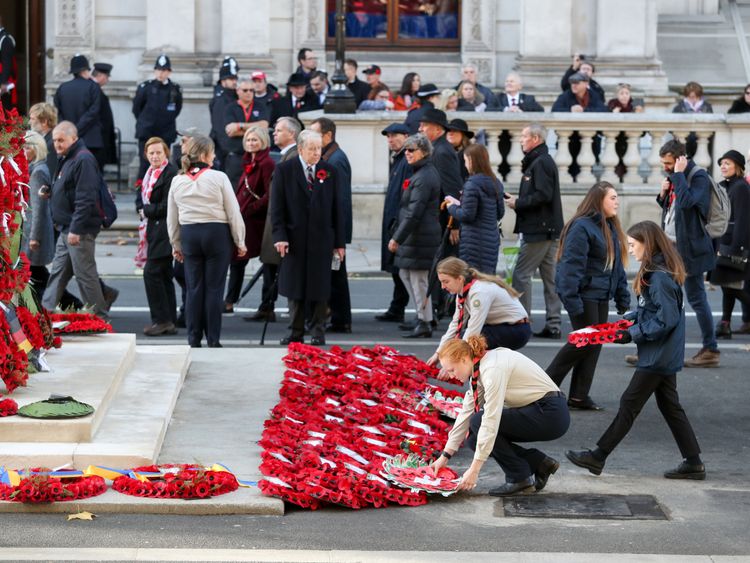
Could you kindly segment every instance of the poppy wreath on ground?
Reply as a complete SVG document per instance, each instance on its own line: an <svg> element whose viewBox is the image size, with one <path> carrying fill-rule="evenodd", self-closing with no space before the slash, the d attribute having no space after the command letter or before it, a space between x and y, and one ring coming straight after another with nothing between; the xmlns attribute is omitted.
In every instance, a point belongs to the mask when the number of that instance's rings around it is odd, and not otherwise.
<svg viewBox="0 0 750 563"><path fill-rule="evenodd" d="M0 400L0 417L5 417L9 416L16 415L18 411L18 405L14 399L8 398L4 398Z"/></svg>
<svg viewBox="0 0 750 563"><path fill-rule="evenodd" d="M0 314L0 377L4 383L8 393L12 393L17 387L21 387L26 385L28 378L28 358L25 352L19 348L11 336L11 331L5 315Z"/></svg>
<svg viewBox="0 0 750 563"><path fill-rule="evenodd" d="M50 474L50 469L40 468L32 468L28 475L21 478L20 483L16 486L5 484L0 484L0 500L27 503L44 503L79 500L98 496L105 492L107 487L103 478L95 475L83 476L78 471L70 471L76 476L64 477L65 471L56 471L54 476Z"/></svg>
<svg viewBox="0 0 750 563"><path fill-rule="evenodd" d="M54 333L59 335L62 334L83 334L112 333L113 330L111 325L99 317L92 313L54 313L50 315L50 320L54 323L69 322L66 326L59 328L54 328Z"/></svg>
<svg viewBox="0 0 750 563"><path fill-rule="evenodd" d="M51 313L46 309L42 308L42 310L37 313L36 317L43 335L44 341L44 348L48 349L53 348L60 348L62 345L62 341L60 337L55 335L52 326Z"/></svg>
<svg viewBox="0 0 750 563"><path fill-rule="evenodd" d="M121 493L132 496L158 498L201 499L221 495L238 489L239 484L236 478L232 473L225 471L213 471L200 466L185 464L167 464L163 465L142 466L131 469L128 475L120 476L113 480L113 489ZM139 479L136 475L140 475L144 480Z"/></svg>
<svg viewBox="0 0 750 563"><path fill-rule="evenodd" d="M32 345L34 349L42 349L46 347L46 341L43 330L38 317L32 314L26 307L18 306L15 311L21 325L23 331L26 337Z"/></svg>
<svg viewBox="0 0 750 563"><path fill-rule="evenodd" d="M448 467L442 467L436 475L428 462L413 454L407 455L398 455L383 461L381 475L400 486L408 488L414 492L438 493L448 497L457 491L460 479L457 473Z"/></svg>
<svg viewBox="0 0 750 563"><path fill-rule="evenodd" d="M568 338L568 342L578 347L582 347L592 345L599 345L615 342L617 331L626 330L634 323L625 319L621 319L615 322L592 325L569 333Z"/></svg>
<svg viewBox="0 0 750 563"><path fill-rule="evenodd" d="M415 357L403 355L388 347L378 346L371 348L355 347L348 351L333 346L329 351L296 343L291 345L284 360L287 368L280 389L280 399L265 422L260 444L263 449L260 471L266 477L258 483L262 492L305 508L315 509L328 503L356 509L396 504L416 506L427 503L426 493L396 486L380 476L383 461L404 452L417 454L426 459L437 456L445 443L450 426L420 395L427 386L427 380L438 372Z"/></svg>

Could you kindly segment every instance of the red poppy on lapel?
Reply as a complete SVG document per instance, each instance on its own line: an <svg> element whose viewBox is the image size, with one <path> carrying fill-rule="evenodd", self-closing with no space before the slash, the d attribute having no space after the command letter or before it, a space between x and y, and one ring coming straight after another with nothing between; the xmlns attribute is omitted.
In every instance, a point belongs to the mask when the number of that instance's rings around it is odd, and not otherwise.
<svg viewBox="0 0 750 563"><path fill-rule="evenodd" d="M408 189L408 188L410 184L410 179L405 179L402 185L402 189L404 190Z"/></svg>
<svg viewBox="0 0 750 563"><path fill-rule="evenodd" d="M316 176L319 179L320 183L329 178L329 172L325 170L321 169L317 171Z"/></svg>

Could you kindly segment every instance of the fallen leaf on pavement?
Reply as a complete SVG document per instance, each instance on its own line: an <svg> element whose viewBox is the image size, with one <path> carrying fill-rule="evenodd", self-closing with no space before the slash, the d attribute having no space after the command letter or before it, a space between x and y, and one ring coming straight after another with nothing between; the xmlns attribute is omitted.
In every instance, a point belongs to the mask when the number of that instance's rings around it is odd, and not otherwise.
<svg viewBox="0 0 750 563"><path fill-rule="evenodd" d="M96 516L96 515L87 511L83 511L75 514L69 514L67 517L67 521L76 520L93 520Z"/></svg>

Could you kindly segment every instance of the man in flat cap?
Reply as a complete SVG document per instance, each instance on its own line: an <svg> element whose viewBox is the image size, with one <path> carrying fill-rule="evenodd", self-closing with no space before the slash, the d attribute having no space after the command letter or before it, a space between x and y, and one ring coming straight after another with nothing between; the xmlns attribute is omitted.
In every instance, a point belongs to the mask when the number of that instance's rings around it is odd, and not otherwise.
<svg viewBox="0 0 750 563"><path fill-rule="evenodd" d="M589 78L585 73L578 72L573 74L569 77L570 89L563 92L557 98L552 107L552 112L569 112L573 113L586 112L607 112L608 110L600 96L594 92L592 93L589 88Z"/></svg>
<svg viewBox="0 0 750 563"><path fill-rule="evenodd" d="M381 235L381 270L391 273L394 284L392 300L386 312L374 316L377 321L403 323L405 309L409 301L409 293L400 277L398 268L394 263L395 254L388 250L388 243L391 238L397 224L401 198L403 193L403 182L411 176L413 170L405 158L404 145L409 135L409 129L405 124L397 123L392 123L380 132L386 137L390 155L388 185L384 205Z"/></svg>
<svg viewBox="0 0 750 563"><path fill-rule="evenodd" d="M115 127L110 101L108 97L103 90L104 86L108 84L113 66L107 63L96 62L91 75L92 80L97 83L102 90L101 99L100 119L102 131L103 148L96 156L101 170L105 164L117 164L117 159Z"/></svg>
<svg viewBox="0 0 750 563"><path fill-rule="evenodd" d="M75 125L77 132L77 138L81 139L90 152L96 157L97 162L101 163L101 154L104 148L101 118L102 92L97 82L91 80L91 69L88 59L83 55L77 54L71 59L69 72L73 75L73 79L63 83L59 86L54 96L54 103L58 111L58 122L69 121Z"/></svg>
<svg viewBox="0 0 750 563"><path fill-rule="evenodd" d="M149 165L144 154L145 142L152 137L160 137L170 146L175 140L177 135L176 120L181 111L183 100L181 87L170 80L172 69L169 57L162 53L155 61L154 70L154 78L143 82L137 87L132 108L133 113L136 118L136 137L138 141L138 150L141 164L139 170L138 178L142 179Z"/></svg>

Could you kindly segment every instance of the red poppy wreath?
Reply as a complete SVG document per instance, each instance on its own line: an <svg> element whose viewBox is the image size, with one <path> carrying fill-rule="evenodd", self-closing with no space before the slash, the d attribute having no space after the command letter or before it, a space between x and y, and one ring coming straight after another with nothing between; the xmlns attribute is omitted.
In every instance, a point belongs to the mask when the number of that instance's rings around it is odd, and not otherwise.
<svg viewBox="0 0 750 563"><path fill-rule="evenodd" d="M236 478L232 473L224 471L213 471L200 466L185 464L173 465L161 465L143 466L132 469L129 474L116 478L113 482L113 489L126 495L143 497L160 498L198 499L221 495L236 490L239 486ZM140 480L136 475L142 476Z"/></svg>
<svg viewBox="0 0 750 563"><path fill-rule="evenodd" d="M35 504L78 500L98 496L105 492L107 487L103 478L95 475L82 476L76 471L70 471L76 476L66 477L64 471L58 471L54 473L61 476L50 476L50 469L40 468L33 468L28 472L28 476L23 477L17 486L8 485L4 483L0 484L0 500Z"/></svg>

